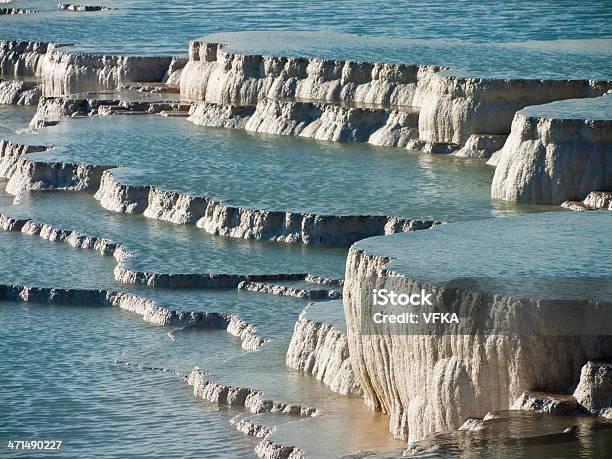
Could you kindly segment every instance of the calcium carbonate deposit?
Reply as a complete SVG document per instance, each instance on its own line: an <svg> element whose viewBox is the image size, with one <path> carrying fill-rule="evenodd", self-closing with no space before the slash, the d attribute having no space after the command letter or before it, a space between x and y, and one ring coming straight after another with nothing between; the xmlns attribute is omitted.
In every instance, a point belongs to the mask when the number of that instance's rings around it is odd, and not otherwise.
<svg viewBox="0 0 612 459"><path fill-rule="evenodd" d="M530 2L284 2L106 1L96 5L22 0L0 10L0 323L2 419L0 423L0 457L28 457L46 453L67 457L249 457L278 458L397 457L607 457L612 449L612 218L612 42L609 37L612 9L610 2L537 4ZM59 451L32 451L45 441Z"/></svg>

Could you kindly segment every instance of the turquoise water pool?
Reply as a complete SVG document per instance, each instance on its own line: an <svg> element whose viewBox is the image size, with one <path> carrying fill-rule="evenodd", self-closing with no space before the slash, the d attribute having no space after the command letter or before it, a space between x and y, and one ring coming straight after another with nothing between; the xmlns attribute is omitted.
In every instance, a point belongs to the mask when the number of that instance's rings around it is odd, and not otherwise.
<svg viewBox="0 0 612 459"><path fill-rule="evenodd" d="M117 175L122 182L156 185L164 189L214 197L228 203L257 209L286 210L327 214L371 215L391 215L447 221L473 219L515 214L543 208L490 200L490 187L493 169L482 161L469 161L443 155L424 155L397 148L384 148L355 143L345 144L249 133L237 130L196 126L182 119L148 116L118 116L65 119L57 126L45 129L36 134L17 136L15 141L52 145L57 148L47 153L29 155L34 158L129 166Z"/></svg>
<svg viewBox="0 0 612 459"><path fill-rule="evenodd" d="M483 3L475 0L453 3L437 0L426 4L413 0L372 2L342 0L331 4L321 0L305 3L281 0L269 2L247 1L234 4L218 0L203 3L191 0L151 1L136 0L103 2L107 6L118 7L114 12L80 13L56 10L56 1L46 1L19 1L18 6L37 9L41 13L0 19L0 37L4 39L24 39L74 43L77 50L129 54L186 54L188 41L210 35L212 40L233 42L240 49L250 52L316 56L320 57L447 65L468 73L483 75L576 78L611 78L609 66L610 48L608 25L612 20L612 4L604 0L594 1L586 9L582 4L566 0L550 3L542 3L517 0L512 2L496 1ZM266 32L240 36L232 32Z"/></svg>

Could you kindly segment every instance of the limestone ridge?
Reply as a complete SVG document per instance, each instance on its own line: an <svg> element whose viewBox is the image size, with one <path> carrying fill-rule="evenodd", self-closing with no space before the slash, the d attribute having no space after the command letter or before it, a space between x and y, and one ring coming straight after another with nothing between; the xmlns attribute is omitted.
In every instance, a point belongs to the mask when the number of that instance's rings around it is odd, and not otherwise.
<svg viewBox="0 0 612 459"><path fill-rule="evenodd" d="M345 102L412 106L419 97L419 83L441 68L429 66L300 58L235 54L226 51L227 45L192 41L189 46L189 59L181 72L180 83L181 93L192 99L225 104L254 105L262 98L281 99L287 98L328 102Z"/></svg>
<svg viewBox="0 0 612 459"><path fill-rule="evenodd" d="M8 80L4 81L0 80L0 104L21 105L37 105L39 101L42 91L42 85L39 83L14 80Z"/></svg>
<svg viewBox="0 0 612 459"><path fill-rule="evenodd" d="M32 9L14 8L0 8L0 15L15 15L28 14L37 13L37 11Z"/></svg>
<svg viewBox="0 0 612 459"><path fill-rule="evenodd" d="M187 116L192 104L176 101L128 101L119 99L81 98L50 96L41 97L35 114L29 125L35 128L40 122L49 121L58 121L64 117L103 116L122 114L158 114L162 115L172 113Z"/></svg>
<svg viewBox="0 0 612 459"><path fill-rule="evenodd" d="M271 294L281 296L289 296L299 298L312 300L335 299L341 298L341 292L336 290L303 288L295 287L264 282L243 281L238 284L237 288L240 290L244 290L254 292Z"/></svg>
<svg viewBox="0 0 612 459"><path fill-rule="evenodd" d="M572 80L533 80L455 77L448 69L432 66L282 57L231 53L226 45L196 41L189 43L189 58L110 56L66 52L57 44L11 41L0 42L0 66L3 75L33 75L41 79L44 94L67 94L92 89L111 88L134 81L163 82L180 87L180 96L198 102L190 112L190 120L201 125L245 129L257 132L310 137L320 140L369 142L378 145L402 147L430 153L455 153L461 157L491 158L492 166L500 162L504 137L509 136L503 151L516 150L505 155L492 189L492 195L497 198L557 205L566 200L582 200L590 191L609 191L610 187L585 189L602 181L595 177L590 183L581 175L572 175L570 138L557 150L566 152L560 160L549 158L554 177L536 163L541 155L530 153L518 138L522 129L518 110L560 100L599 97L612 88L612 81ZM581 137L580 129L570 129L577 144L609 156L601 138L589 134ZM551 133L560 124L572 124L564 120L552 120ZM604 121L588 129L609 130Z"/></svg>
<svg viewBox="0 0 612 459"><path fill-rule="evenodd" d="M275 413L281 415L300 417L317 416L319 412L316 408L266 399L261 391L243 387L239 387L216 383L206 379L206 374L203 370L195 368L187 378L187 383L193 387L194 396L216 404L246 409L253 413ZM261 426L248 421L233 419L231 422L237 430L248 435L264 439L256 446L255 451L258 457L271 459L292 458L296 459L304 457L302 451L295 447L282 445L267 438L273 431L274 427Z"/></svg>
<svg viewBox="0 0 612 459"><path fill-rule="evenodd" d="M612 191L612 119L566 118L532 114L519 111L514 117L511 133L499 154L491 191L491 196L496 199L540 203L561 204L565 201L575 201L584 199L592 191ZM600 99L612 103L610 95Z"/></svg>
<svg viewBox="0 0 612 459"><path fill-rule="evenodd" d="M245 322L235 315L212 312L193 312L167 309L159 306L154 300L138 296L130 293L107 290L88 290L34 287L15 285L0 285L0 299L7 301L42 303L68 305L115 306L141 316L144 321L155 325L188 328L217 329L224 329L241 340L243 349L250 351L255 351L267 340L256 336L254 325Z"/></svg>
<svg viewBox="0 0 612 459"><path fill-rule="evenodd" d="M284 211L272 211L233 206L205 196L192 196L185 193L165 191L152 186L123 184L119 182L110 171L106 171L102 176L100 187L95 196L104 208L119 212L142 214L150 218L155 218L182 224L194 224L208 233L238 238L310 244L321 244L347 246L360 239L370 236L425 229L438 223L431 221L422 221L390 216L347 216L325 215Z"/></svg>
<svg viewBox="0 0 612 459"><path fill-rule="evenodd" d="M103 171L116 167L109 165L92 165L34 160L27 158L27 154L48 151L52 147L46 146L20 145L10 141L0 139L0 177L8 179L6 190L10 193L17 195L24 190L55 190L94 191L98 189Z"/></svg>
<svg viewBox="0 0 612 459"><path fill-rule="evenodd" d="M612 343L607 336L556 336L550 335L512 336L511 330L504 330L504 324L511 324L513 315L519 313L515 299L498 295L484 296L468 291L461 300L462 316L485 314L492 323L499 324L499 330L489 335L478 335L465 333L396 335L379 330L376 324L363 322L362 318L371 314L372 302L361 295L368 279L379 278L379 288L392 288L396 292L416 292L423 288L437 299L445 294L445 290L385 268L390 259L352 247L349 252L343 296L347 328L348 348L356 378L363 389L366 405L390 415L390 430L396 437L416 441L435 432L457 428L468 418L481 417L490 412L508 409L522 393L536 387L555 392L567 392L577 379L583 362L612 356ZM535 300L524 304L531 310L540 306ZM582 311L575 311L576 326L581 323ZM545 321L537 326L546 331L550 324ZM595 311L595 305L584 304L579 307L592 307ZM482 305L489 305L487 310L482 310Z"/></svg>
<svg viewBox="0 0 612 459"><path fill-rule="evenodd" d="M82 5L63 3L59 3L57 7L59 10L63 10L79 12L90 12L107 11L111 11L117 9L104 6L88 5Z"/></svg>
<svg viewBox="0 0 612 459"><path fill-rule="evenodd" d="M566 201L560 206L575 211L600 210L612 210L612 192L595 191L590 193L583 201Z"/></svg>
<svg viewBox="0 0 612 459"><path fill-rule="evenodd" d="M0 41L0 69L4 76L12 75L16 77L25 76L36 76L43 84L44 94L67 94L104 88L113 89L121 82L137 81L142 82L160 82L165 78L173 58L169 56L156 57L134 56L121 56L67 52L62 50L62 45L50 43L19 41Z"/></svg>
<svg viewBox="0 0 612 459"><path fill-rule="evenodd" d="M350 358L346 333L331 324L310 318L307 313L312 304L301 313L295 324L293 335L286 354L286 365L299 371L311 374L329 387L331 391L346 395L363 395L362 389L354 374ZM338 308L341 316L343 312L341 302L328 302L317 306L325 309Z"/></svg>
<svg viewBox="0 0 612 459"><path fill-rule="evenodd" d="M128 258L134 256L135 252L128 250L123 244L112 241L108 239L84 234L74 230L61 229L51 225L24 218L16 218L0 213L0 230L11 232L19 232L53 242L62 242L76 248L93 250L104 256L113 256L118 262L114 270L114 276L115 280L122 283L162 288L210 288L251 290L244 287L251 285L275 285L270 283L277 281L307 281L315 276L305 273L249 274L199 273L163 273L138 271L127 267L124 263ZM339 292L332 290L320 289L311 291L313 296L321 298L335 298L339 296ZM284 292L280 294L288 294L298 289L289 289L289 293ZM304 299L304 295L289 295ZM274 291L264 293L279 294ZM311 290L302 289L307 292Z"/></svg>
<svg viewBox="0 0 612 459"><path fill-rule="evenodd" d="M9 193L18 194L24 190L48 190L57 189L95 192L95 197L104 208L118 212L133 213L178 224L193 224L211 234L240 238L309 244L319 244L347 246L360 239L371 236L426 229L440 223L429 220L423 221L391 216L342 216L253 209L229 205L208 196L194 196L184 193L166 191L152 186L123 184L111 172L118 166L78 164L27 159L27 153L42 150L16 144L3 140L0 144L0 176L10 179L6 188Z"/></svg>
<svg viewBox="0 0 612 459"><path fill-rule="evenodd" d="M0 213L0 229L12 232L18 232L39 237L51 241L63 242L73 247L93 250L105 256L112 256L120 263L132 254L132 252L127 251L122 244L114 242L108 239L88 235L75 231L59 229L51 225L41 223L28 219L14 218Z"/></svg>

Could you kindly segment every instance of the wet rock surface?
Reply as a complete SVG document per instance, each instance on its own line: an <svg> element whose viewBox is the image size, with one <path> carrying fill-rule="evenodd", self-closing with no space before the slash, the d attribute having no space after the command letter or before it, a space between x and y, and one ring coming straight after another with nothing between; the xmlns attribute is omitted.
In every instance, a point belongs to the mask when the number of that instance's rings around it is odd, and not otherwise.
<svg viewBox="0 0 612 459"><path fill-rule="evenodd" d="M348 256L345 286L343 292L349 350L357 380L363 388L366 405L389 414L391 432L396 436L415 441L435 432L459 427L469 418L480 418L488 412L508 409L521 394L537 388L556 393L568 392L577 379L582 366L588 359L600 359L611 355L612 349L606 333L588 329L605 317L594 318L600 306L592 300L575 300L560 319L560 310L553 307L547 319L542 296L510 291L501 294L499 289L488 294L482 284L462 289L437 278L434 268L437 258L430 258L427 267L405 257L398 236L390 236L383 241L379 238L364 240L352 247ZM431 294L437 304L442 304L442 298L453 298L453 310L461 317L490 317L488 323L498 325L488 332L460 329L455 330L452 325L443 326L440 330L421 325L409 334L372 321L371 316L377 309L372 305L371 288L386 288L395 292L416 293L422 289ZM436 238L436 232L446 233L456 226L462 235L462 245L465 250L474 244L467 241L468 230L460 229L460 223L431 230L428 237L435 239L438 253L451 252L445 256L444 276L452 276L449 261L461 256L461 267L469 262L460 248L450 246L446 237ZM552 412L565 405L541 400L533 405ZM539 320L538 330L519 334L512 323L536 325ZM550 331L566 319L573 326L559 334ZM582 332L579 325L583 307L591 312ZM537 309L538 313L530 315L530 319L518 319L519 311L529 312ZM564 221L573 214L539 215ZM513 259L505 255L504 269L511 269ZM424 242L415 239L401 243L417 244L422 251ZM552 225L546 225L546 239L552 239ZM592 213L592 219L605 218L605 214ZM503 253L507 254L511 247L506 239ZM460 277L469 277L471 273L464 268ZM534 299L517 301L523 294ZM523 281L520 285L525 289L529 282ZM487 268L489 276L494 275L494 270ZM539 288L540 295L550 292ZM495 224L502 224L507 220L499 219ZM497 251L493 251L488 259L493 259ZM529 249L523 244L522 254ZM599 242L599 250L607 250ZM601 306L607 311L609 302ZM392 254L400 258L392 261ZM530 397L524 403L531 405Z"/></svg>
<svg viewBox="0 0 612 459"><path fill-rule="evenodd" d="M64 10L80 12L88 12L107 11L111 11L117 9L104 6L90 5L83 5L64 3L59 3L57 7L60 10Z"/></svg>
<svg viewBox="0 0 612 459"><path fill-rule="evenodd" d="M558 205L566 201L582 201L593 190L609 191L612 187L612 176L610 172L612 157L612 118L606 116L606 110L612 113L612 97L606 96L594 100L561 102L535 107L517 113L512 124L512 130L497 160L491 191L492 198L507 200ZM576 117L566 117L558 111L565 109L570 111L572 106L585 107L601 107L603 114L599 115L595 112Z"/></svg>
<svg viewBox="0 0 612 459"><path fill-rule="evenodd" d="M313 304L309 305L300 315L295 325L293 335L286 356L286 363L289 367L305 373L311 374L326 385L333 391L345 395L362 395L363 391L354 374L349 354L348 342L344 331L331 324L309 317L308 310L313 307L320 309L335 308L340 316L342 315L341 302L335 302Z"/></svg>
<svg viewBox="0 0 612 459"><path fill-rule="evenodd" d="M5 80L0 82L0 104L21 105L37 105L41 96L42 91L41 84L34 82L29 82L14 80Z"/></svg>
<svg viewBox="0 0 612 459"><path fill-rule="evenodd" d="M568 394L564 394L541 392L524 392L512 405L511 409L526 410L549 414L567 414L577 411L578 405L575 397Z"/></svg>
<svg viewBox="0 0 612 459"><path fill-rule="evenodd" d="M579 383L574 392L574 396L581 408L592 414L598 414L608 418L612 418L612 363L608 361L593 362L589 362L582 367Z"/></svg>

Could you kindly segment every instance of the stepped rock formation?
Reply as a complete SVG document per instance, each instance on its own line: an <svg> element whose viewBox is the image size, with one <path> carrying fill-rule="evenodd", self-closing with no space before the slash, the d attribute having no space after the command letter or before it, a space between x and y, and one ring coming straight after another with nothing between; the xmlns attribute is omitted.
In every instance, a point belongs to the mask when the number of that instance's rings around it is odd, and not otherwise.
<svg viewBox="0 0 612 459"><path fill-rule="evenodd" d="M300 315L295 325L293 335L286 356L286 365L299 371L311 374L329 387L332 391L345 395L362 395L363 391L354 374L349 356L348 342L344 328L315 318L311 318L309 309L315 307L319 310L335 309L342 317L342 303L337 301L322 303L310 304Z"/></svg>
<svg viewBox="0 0 612 459"><path fill-rule="evenodd" d="M480 135L472 134L461 149L455 152L454 155L459 157L472 158L489 159L496 152L502 149L507 138L507 135Z"/></svg>
<svg viewBox="0 0 612 459"><path fill-rule="evenodd" d="M525 392L513 403L511 408L517 410L525 410L550 414L569 414L577 410L578 404L574 396L566 394L551 393L532 391L534 392Z"/></svg>
<svg viewBox="0 0 612 459"><path fill-rule="evenodd" d="M246 408L252 413L278 413L296 416L308 417L318 415L318 409L301 405L291 404L279 401L265 399L262 392L254 389L231 386L212 382L206 379L206 372L196 368L190 374L187 380L188 384L194 387L194 395L196 396L218 404Z"/></svg>
<svg viewBox="0 0 612 459"><path fill-rule="evenodd" d="M63 50L61 45L49 43L20 41L0 41L0 67L2 75L25 76L36 76L43 84L43 92L47 95L76 93L104 88L115 89L119 83L132 81L147 82L161 82L165 78L173 57L121 56L75 53Z"/></svg>
<svg viewBox="0 0 612 459"><path fill-rule="evenodd" d="M218 103L242 105L255 105L262 98L293 98L318 101L335 102L341 101L411 106L418 97L418 84L440 68L431 66L408 65L267 56L234 54L226 51L223 44L192 41L189 46L189 59L182 71L180 82L181 94L189 98Z"/></svg>
<svg viewBox="0 0 612 459"><path fill-rule="evenodd" d="M106 290L91 290L52 288L0 284L0 300L9 301L65 305L112 306L117 307L141 316L144 321L159 326L169 326L185 328L221 329L241 339L242 348L248 351L255 351L267 340L254 335L255 329L254 325L246 323L235 315L212 312L193 312L167 309L159 306L154 300L129 293ZM303 411L311 415L315 412L304 407ZM294 410L284 405L283 409Z"/></svg>
<svg viewBox="0 0 612 459"><path fill-rule="evenodd" d="M603 95L612 87L612 81L570 80L517 80L455 77L436 74L431 78L420 103L421 110L419 118L419 136L421 140L438 143L453 143L462 145L466 143L471 135L509 135L512 121L516 112L526 106L542 104L561 99L590 98Z"/></svg>
<svg viewBox="0 0 612 459"><path fill-rule="evenodd" d="M94 250L105 256L112 256L120 262L132 254L121 245L108 239L88 235L75 231L59 229L51 225L37 222L30 219L26 219L14 218L0 213L0 229L6 231L21 232L25 234L32 235L51 241L65 242L73 247Z"/></svg>
<svg viewBox="0 0 612 459"><path fill-rule="evenodd" d="M377 145L403 147L428 153L454 153L460 157L490 158L490 164L498 166L492 190L493 198L550 204L582 199L592 190L610 191L609 174L601 167L601 155L609 156L609 119L574 121L563 118L524 117L516 112L529 106L569 99L597 98L612 89L612 81L566 80L524 80L459 77L440 67L431 66L231 54L225 45L193 41L189 47L189 58L114 56L72 53L55 44L4 40L0 45L0 67L3 75L26 75L39 77L44 95L64 94L103 88L113 88L131 82L162 82L179 86L182 97L202 101L190 113L189 121L206 126L241 128L258 132L311 137L319 140L368 142ZM114 103L91 111L101 114L139 111L135 106L125 107ZM185 115L186 107L153 109L174 111ZM510 135L499 154L504 137Z"/></svg>
<svg viewBox="0 0 612 459"><path fill-rule="evenodd" d="M585 257L594 260L590 255L603 240L583 235L587 228L601 229L609 215L604 213L575 214L555 213L508 219L497 219L487 228L480 221L445 225L407 238L397 235L362 240L353 246L348 254L345 287L343 292L349 350L356 377L364 392L367 405L390 415L390 431L397 437L415 441L438 431L459 428L467 418L482 418L486 413L508 409L521 394L533 390L567 393L578 380L581 368L586 361L612 357L612 338L600 324L609 323L610 303L598 300L578 300L567 303L548 302L545 298L517 299L510 293L497 294L470 288L459 288L436 279L437 267L444 260L444 275L453 276L450 266L462 267L457 277L495 276L495 265L510 277L513 269L522 270L522 261L511 255L532 250L530 244L535 244L542 253L558 253L546 245L553 245L556 237L566 238L563 248L576 247L575 251L566 252L567 261L552 257L558 263L580 263L575 252L585 250ZM381 308L373 305L372 288L385 288L398 294L430 293L434 305L442 311L452 310L467 321L455 325L427 325L420 322L408 332L401 326L373 322L373 314ZM480 265L473 265L466 252L485 243L479 240L491 233L508 235L515 230L515 239L505 238L503 247L497 249L486 258L478 257ZM427 263L416 260L411 256L420 250L429 254ZM520 225L543 227L543 232L528 231ZM575 244L570 236L590 243Z"/></svg>
<svg viewBox="0 0 612 459"><path fill-rule="evenodd" d="M39 83L14 80L5 80L0 82L0 104L23 105L38 105L42 90Z"/></svg>
<svg viewBox="0 0 612 459"><path fill-rule="evenodd" d="M0 8L0 15L14 15L27 14L36 13L37 11L32 9L12 8Z"/></svg>
<svg viewBox="0 0 612 459"><path fill-rule="evenodd" d="M255 107L246 106L226 105L211 103L196 103L190 111L188 120L197 125L213 127L219 127L239 129L244 129L250 116L254 113Z"/></svg>
<svg viewBox="0 0 612 459"><path fill-rule="evenodd" d="M345 216L306 214L286 211L272 211L246 208L228 205L209 197L198 197L182 193L165 191L151 186L122 184L113 176L112 171L106 171L102 176L100 187L95 196L105 208L119 212L142 214L146 216L181 224L195 224L209 233L239 238L269 240L310 244L323 244L347 246L359 239L373 235L427 229L437 223L432 221L420 221L388 216Z"/></svg>
<svg viewBox="0 0 612 459"><path fill-rule="evenodd" d="M276 284L265 282L241 281L237 286L237 289L244 290L252 292L269 294L281 296L289 296L298 298L314 300L329 299L336 299L341 298L341 292L336 290L303 288Z"/></svg>
<svg viewBox="0 0 612 459"><path fill-rule="evenodd" d="M0 177L5 178L9 178L14 174L20 159L23 155L30 153L42 152L47 150L51 147L46 146L26 145L18 144L4 139L0 139Z"/></svg>
<svg viewBox="0 0 612 459"><path fill-rule="evenodd" d="M283 135L297 135L327 141L341 141L366 142L378 145L397 147L405 147L410 139L418 138L418 112L402 111L380 108L360 108L346 107L339 105L281 100L262 99L257 103L255 111L246 124L245 129L253 132Z"/></svg>
<svg viewBox="0 0 612 459"><path fill-rule="evenodd" d="M101 116L106 116L124 114L150 114L181 113L186 117L192 105L188 103L169 101L131 101L118 99L76 98L61 96L47 96L41 98L38 104L36 113L30 123L31 126L36 126L40 121L48 122L59 121L62 117Z"/></svg>
<svg viewBox="0 0 612 459"><path fill-rule="evenodd" d="M581 201L593 190L612 191L612 97L606 96L597 99L582 101L563 101L535 107L530 107L517 113L512 124L512 131L499 155L491 190L492 197L497 199L559 205L565 201ZM602 116L597 113L598 106L603 112ZM571 115L573 106L578 114ZM588 113L589 107L593 107L592 112Z"/></svg>

